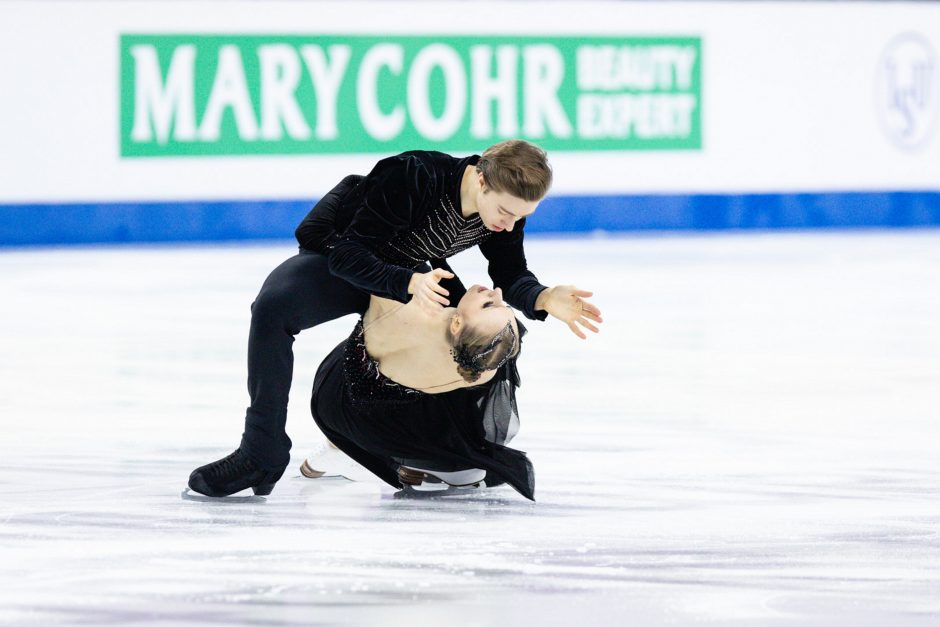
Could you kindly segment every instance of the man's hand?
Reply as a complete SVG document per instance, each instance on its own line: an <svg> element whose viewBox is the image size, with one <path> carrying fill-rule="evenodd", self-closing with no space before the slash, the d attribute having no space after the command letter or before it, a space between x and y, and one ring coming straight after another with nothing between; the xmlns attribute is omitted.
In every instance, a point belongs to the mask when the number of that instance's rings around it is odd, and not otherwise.
<svg viewBox="0 0 940 627"><path fill-rule="evenodd" d="M434 313L449 305L449 301L446 297L450 293L438 283L445 278L453 278L454 274L443 269L435 269L430 272L413 274L408 287L408 293L412 294L418 305L427 312Z"/></svg>
<svg viewBox="0 0 940 627"><path fill-rule="evenodd" d="M583 298L593 296L592 292L579 290L574 286L567 286L558 286L544 290L538 295L535 306L535 310L544 310L554 317L566 323L574 334L582 339L586 339L586 334L576 325L579 324L595 333L600 331L591 321L602 324L601 311Z"/></svg>

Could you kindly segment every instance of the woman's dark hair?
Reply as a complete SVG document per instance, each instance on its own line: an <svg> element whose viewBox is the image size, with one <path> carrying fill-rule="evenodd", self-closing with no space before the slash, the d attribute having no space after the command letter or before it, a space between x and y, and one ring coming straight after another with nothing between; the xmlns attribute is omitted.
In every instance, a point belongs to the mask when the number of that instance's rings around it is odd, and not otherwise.
<svg viewBox="0 0 940 627"><path fill-rule="evenodd" d="M547 153L536 145L523 140L511 139L496 144L485 150L476 166L477 170L483 174L486 184L496 192L503 192L527 201L540 201L548 192L552 183L552 170L547 159Z"/></svg>
<svg viewBox="0 0 940 627"><path fill-rule="evenodd" d="M475 383L484 371L498 369L518 352L519 340L510 320L495 336L485 336L469 328L464 328L455 341L451 353L458 366L458 372L467 383Z"/></svg>

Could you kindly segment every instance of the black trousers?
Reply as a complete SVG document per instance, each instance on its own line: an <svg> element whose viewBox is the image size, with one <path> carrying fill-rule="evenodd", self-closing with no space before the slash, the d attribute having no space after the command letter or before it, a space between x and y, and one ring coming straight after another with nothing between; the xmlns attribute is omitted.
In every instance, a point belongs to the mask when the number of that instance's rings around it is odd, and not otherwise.
<svg viewBox="0 0 940 627"><path fill-rule="evenodd" d="M258 465L267 469L281 469L290 462L289 452L292 444L285 430L289 390L292 383L294 338L300 331L352 313L363 313L369 305L369 295L330 273L327 258L321 254L303 250L285 261L268 276L253 304L248 346L248 386L251 404L247 411L240 448Z"/></svg>

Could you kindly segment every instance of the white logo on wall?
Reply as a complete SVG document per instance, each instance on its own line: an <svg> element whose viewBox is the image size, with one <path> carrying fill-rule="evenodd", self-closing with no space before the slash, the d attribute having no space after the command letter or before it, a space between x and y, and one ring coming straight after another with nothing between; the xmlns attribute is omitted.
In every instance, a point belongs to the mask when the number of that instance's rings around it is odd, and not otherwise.
<svg viewBox="0 0 940 627"><path fill-rule="evenodd" d="M902 148L914 148L922 144L929 136L938 113L940 102L937 91L939 86L937 58L927 39L917 33L904 33L893 38L886 47L880 59L876 78L876 100L878 113L883 127L890 138Z"/></svg>

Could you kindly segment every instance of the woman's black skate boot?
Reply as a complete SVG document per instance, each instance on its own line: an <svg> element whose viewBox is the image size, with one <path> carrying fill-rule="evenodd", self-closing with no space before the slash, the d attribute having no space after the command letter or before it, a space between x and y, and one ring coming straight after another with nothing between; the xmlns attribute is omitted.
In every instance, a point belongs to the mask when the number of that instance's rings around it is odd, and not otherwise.
<svg viewBox="0 0 940 627"><path fill-rule="evenodd" d="M265 470L259 467L239 449L226 457L198 468L191 473L188 484L193 491L212 497L225 497L251 487L255 495L269 495L275 484L282 476L284 469L273 471Z"/></svg>

